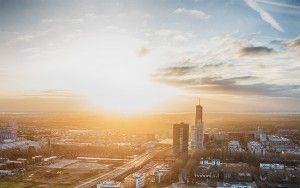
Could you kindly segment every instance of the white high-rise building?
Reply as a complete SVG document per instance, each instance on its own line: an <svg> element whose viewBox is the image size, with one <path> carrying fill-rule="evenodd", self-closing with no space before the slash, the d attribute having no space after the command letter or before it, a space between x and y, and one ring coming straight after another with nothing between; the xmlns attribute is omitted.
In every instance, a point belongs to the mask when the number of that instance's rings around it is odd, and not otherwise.
<svg viewBox="0 0 300 188"><path fill-rule="evenodd" d="M203 115L203 109L199 101L199 105L196 105L196 113L195 122L195 126L192 127L192 134L191 139L192 137L191 144L192 149L201 149L203 148L204 134L204 124L202 119Z"/></svg>
<svg viewBox="0 0 300 188"><path fill-rule="evenodd" d="M259 140L261 143L267 142L266 141L266 135L263 130L262 128L258 128L258 134L257 132Z"/></svg>

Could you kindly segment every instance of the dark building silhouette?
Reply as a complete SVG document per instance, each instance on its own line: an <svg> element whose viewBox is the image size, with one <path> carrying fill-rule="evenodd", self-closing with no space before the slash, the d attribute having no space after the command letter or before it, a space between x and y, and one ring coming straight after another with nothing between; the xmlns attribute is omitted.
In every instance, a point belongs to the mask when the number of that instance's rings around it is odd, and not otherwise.
<svg viewBox="0 0 300 188"><path fill-rule="evenodd" d="M173 152L176 157L187 157L188 155L188 151L189 133L189 125L185 123L181 123L179 124L174 124L173 127Z"/></svg>
<svg viewBox="0 0 300 188"><path fill-rule="evenodd" d="M201 105L199 104L200 105L196 105L196 112L195 123L197 126L198 122L200 122L202 123L202 112L203 110Z"/></svg>

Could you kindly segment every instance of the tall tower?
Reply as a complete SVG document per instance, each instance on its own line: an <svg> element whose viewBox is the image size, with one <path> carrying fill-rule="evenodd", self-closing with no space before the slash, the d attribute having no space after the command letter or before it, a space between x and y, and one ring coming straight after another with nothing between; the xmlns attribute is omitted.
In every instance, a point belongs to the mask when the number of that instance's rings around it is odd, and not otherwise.
<svg viewBox="0 0 300 188"><path fill-rule="evenodd" d="M199 104L197 105L196 106L195 124L192 129L192 136L191 145L192 149L201 149L203 148L204 132L203 114L203 109L201 105L200 105L200 101L199 99Z"/></svg>
<svg viewBox="0 0 300 188"><path fill-rule="evenodd" d="M199 104L197 105L196 106L196 113L195 120L195 124L196 126L198 122L202 122L202 116L203 118L202 111L203 110L201 105L200 105L200 101L199 99Z"/></svg>
<svg viewBox="0 0 300 188"><path fill-rule="evenodd" d="M189 133L189 124L183 123L179 123L181 124L174 124L173 127L173 152L176 157L187 157L188 155L188 151Z"/></svg>

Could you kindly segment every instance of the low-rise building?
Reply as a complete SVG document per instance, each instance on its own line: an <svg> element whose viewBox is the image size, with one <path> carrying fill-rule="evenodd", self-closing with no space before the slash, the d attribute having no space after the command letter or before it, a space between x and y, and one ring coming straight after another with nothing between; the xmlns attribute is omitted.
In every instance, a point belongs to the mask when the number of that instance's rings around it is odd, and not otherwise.
<svg viewBox="0 0 300 188"><path fill-rule="evenodd" d="M236 140L232 140L228 142L228 151L231 152L242 152L243 150L241 147L240 143L238 143L240 142Z"/></svg>
<svg viewBox="0 0 300 188"><path fill-rule="evenodd" d="M15 174L10 170L0 170L0 177L12 175Z"/></svg>
<svg viewBox="0 0 300 188"><path fill-rule="evenodd" d="M246 163L222 163L220 167L220 179L226 181L234 182L247 181L252 180L251 167Z"/></svg>
<svg viewBox="0 0 300 188"><path fill-rule="evenodd" d="M33 163L40 162L42 161L43 157L42 155L36 155L38 156L33 156L31 159Z"/></svg>
<svg viewBox="0 0 300 188"><path fill-rule="evenodd" d="M25 163L21 161L18 161L11 160L7 161L3 164L6 164L6 168L9 169L13 169L20 168L24 167Z"/></svg>
<svg viewBox="0 0 300 188"><path fill-rule="evenodd" d="M260 163L260 169L263 170L268 170L272 169L277 170L283 170L285 167L285 165L283 164L267 163Z"/></svg>
<svg viewBox="0 0 300 188"><path fill-rule="evenodd" d="M51 156L47 158L44 158L43 160L44 162L48 164L54 163L53 162L57 159L59 158L56 156Z"/></svg>
<svg viewBox="0 0 300 188"><path fill-rule="evenodd" d="M97 183L97 188L123 188L123 184L122 186L121 182L111 181L113 180L110 180L106 181L102 182L104 183L98 184Z"/></svg>
<svg viewBox="0 0 300 188"><path fill-rule="evenodd" d="M8 158L0 158L0 163L3 163L9 160Z"/></svg>
<svg viewBox="0 0 300 188"><path fill-rule="evenodd" d="M200 165L202 166L200 166L194 170L194 178L199 179L218 179L219 177L219 168L216 166Z"/></svg>
<svg viewBox="0 0 300 188"><path fill-rule="evenodd" d="M221 164L220 160L218 159L201 159L200 161L200 165L207 165L216 166L220 166Z"/></svg>
<svg viewBox="0 0 300 188"><path fill-rule="evenodd" d="M141 188L145 186L145 178L144 174L138 173L134 173L128 176L124 179L124 187L127 188Z"/></svg>
<svg viewBox="0 0 300 188"><path fill-rule="evenodd" d="M159 183L169 180L171 176L171 168L167 165L162 165L158 167L155 170L155 182L158 183Z"/></svg>
<svg viewBox="0 0 300 188"><path fill-rule="evenodd" d="M267 138L266 146L268 151L271 152L282 153L286 153L296 155L300 155L300 148L297 144L293 143L290 139L283 137L272 135L268 135Z"/></svg>
<svg viewBox="0 0 300 188"><path fill-rule="evenodd" d="M249 143L248 141L247 147L248 145L248 149L252 154L257 155L265 155L265 149L259 142L255 141L250 141Z"/></svg>
<svg viewBox="0 0 300 188"><path fill-rule="evenodd" d="M217 184L217 188L256 188L256 183L254 182L244 182L230 183L222 182L218 182Z"/></svg>

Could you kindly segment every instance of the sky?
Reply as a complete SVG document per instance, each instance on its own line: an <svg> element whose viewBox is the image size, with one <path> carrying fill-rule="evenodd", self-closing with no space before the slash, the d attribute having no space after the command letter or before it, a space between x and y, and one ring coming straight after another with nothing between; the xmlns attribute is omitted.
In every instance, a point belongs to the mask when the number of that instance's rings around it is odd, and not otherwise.
<svg viewBox="0 0 300 188"><path fill-rule="evenodd" d="M53 0L49 1L43 0L0 0L0 111L59 111L86 110L122 113L169 113L192 112L199 98L206 112L300 112L300 1L256 0L230 0L226 1L212 0L208 1L196 0L191 1L185 0L148 0L127 1L109 0L105 1L81 0L68 1Z"/></svg>

